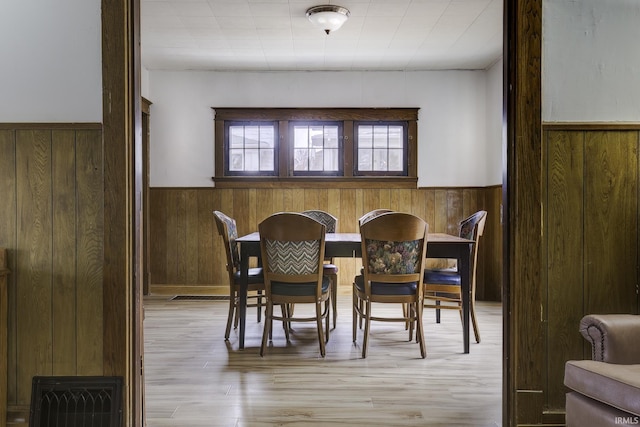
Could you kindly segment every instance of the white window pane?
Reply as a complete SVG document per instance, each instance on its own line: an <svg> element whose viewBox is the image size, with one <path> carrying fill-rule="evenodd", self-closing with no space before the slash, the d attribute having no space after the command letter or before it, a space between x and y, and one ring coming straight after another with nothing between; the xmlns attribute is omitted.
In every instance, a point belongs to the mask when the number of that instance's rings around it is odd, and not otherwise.
<svg viewBox="0 0 640 427"><path fill-rule="evenodd" d="M325 126L324 131L324 148L338 148L339 144L338 143L339 138L338 135L338 126Z"/></svg>
<svg viewBox="0 0 640 427"><path fill-rule="evenodd" d="M372 150L366 149L358 149L358 170L363 171L369 171L373 170L372 154Z"/></svg>
<svg viewBox="0 0 640 427"><path fill-rule="evenodd" d="M373 127L368 125L358 125L358 148L371 148L373 143Z"/></svg>
<svg viewBox="0 0 640 427"><path fill-rule="evenodd" d="M260 150L260 171L274 171L275 167L274 160L274 150L266 149L262 149L264 150Z"/></svg>
<svg viewBox="0 0 640 427"><path fill-rule="evenodd" d="M275 131L273 126L259 126L260 138L260 148L267 148L271 149L274 148L275 138Z"/></svg>
<svg viewBox="0 0 640 427"><path fill-rule="evenodd" d="M390 149L388 153L388 159L389 163L388 168L389 171L403 171L403 149Z"/></svg>
<svg viewBox="0 0 640 427"><path fill-rule="evenodd" d="M309 131L311 136L323 135L324 131L324 126L320 125L315 125L317 126L309 126Z"/></svg>
<svg viewBox="0 0 640 427"><path fill-rule="evenodd" d="M229 129L230 141L229 139L230 148L243 148L244 144L244 126L230 126Z"/></svg>
<svg viewBox="0 0 640 427"><path fill-rule="evenodd" d="M339 153L338 149L324 149L324 171L339 171Z"/></svg>
<svg viewBox="0 0 640 427"><path fill-rule="evenodd" d="M294 152L294 170L299 171L304 171L308 170L308 150L304 149L295 149Z"/></svg>
<svg viewBox="0 0 640 427"><path fill-rule="evenodd" d="M374 148L386 148L388 145L388 126L374 126L373 135L373 140Z"/></svg>
<svg viewBox="0 0 640 427"><path fill-rule="evenodd" d="M298 148L309 147L309 130L307 126L294 126L294 147Z"/></svg>
<svg viewBox="0 0 640 427"><path fill-rule="evenodd" d="M229 169L232 171L240 171L244 170L244 150L231 149L230 154Z"/></svg>
<svg viewBox="0 0 640 427"><path fill-rule="evenodd" d="M323 147L324 143L324 126L310 126L309 128L310 142L310 146L313 147L319 148Z"/></svg>
<svg viewBox="0 0 640 427"><path fill-rule="evenodd" d="M245 152L245 171L256 171L260 170L259 153L259 149L246 149Z"/></svg>
<svg viewBox="0 0 640 427"><path fill-rule="evenodd" d="M373 161L374 167L373 165L373 170L378 171L387 171L387 149L373 149L373 157L374 157Z"/></svg>
<svg viewBox="0 0 640 427"><path fill-rule="evenodd" d="M245 126L245 147L250 148L259 148L259 126Z"/></svg>
<svg viewBox="0 0 640 427"><path fill-rule="evenodd" d="M389 126L389 148L403 148L403 126Z"/></svg>
<svg viewBox="0 0 640 427"><path fill-rule="evenodd" d="M324 166L323 157L323 150L310 150L309 155L309 170L316 171L322 171Z"/></svg>

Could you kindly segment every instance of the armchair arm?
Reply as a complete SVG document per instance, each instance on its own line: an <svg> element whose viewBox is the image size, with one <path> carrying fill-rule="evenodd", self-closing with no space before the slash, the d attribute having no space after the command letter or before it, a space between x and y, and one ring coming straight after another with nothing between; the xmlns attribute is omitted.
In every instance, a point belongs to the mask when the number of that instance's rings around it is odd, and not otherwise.
<svg viewBox="0 0 640 427"><path fill-rule="evenodd" d="M584 316L580 323L580 331L583 336L592 346L592 359L598 361L617 364L640 364L640 316L628 314L593 314Z"/></svg>

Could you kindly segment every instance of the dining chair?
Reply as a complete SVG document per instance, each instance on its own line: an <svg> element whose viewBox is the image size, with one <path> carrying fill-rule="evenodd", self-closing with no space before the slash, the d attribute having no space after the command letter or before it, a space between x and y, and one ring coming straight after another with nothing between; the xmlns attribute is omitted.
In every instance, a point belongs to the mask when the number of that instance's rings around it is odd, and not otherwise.
<svg viewBox="0 0 640 427"><path fill-rule="evenodd" d="M355 277L353 285L353 342L357 339L357 324L360 319L364 320L364 334L362 350L362 357L366 359L371 321L400 322L410 325L409 341L411 341L414 325L416 330L416 340L419 344L422 359L426 357L426 349L422 322L424 262L426 253L428 225L424 220L411 214L398 212L391 212L382 214L363 223L360 229L363 265L363 274ZM373 303L387 303L406 304L407 308L401 317L375 316L371 313Z"/></svg>
<svg viewBox="0 0 640 427"><path fill-rule="evenodd" d="M236 240L238 237L236 221L232 218L219 211L213 212L219 235L222 237L226 254L226 269L228 274L229 290L229 308L226 328L225 333L225 340L229 339L232 322L235 330L238 325L239 292L240 274L240 258ZM248 303L246 307L257 307L257 321L261 322L261 307L266 304L263 301L263 293L265 288L262 268L250 268L248 272L248 293L247 298L251 300L255 300L255 303Z"/></svg>
<svg viewBox="0 0 640 427"><path fill-rule="evenodd" d="M259 224L260 244L267 302L266 306L265 321L260 356L264 355L268 339L272 339L272 320L281 320L285 326L284 331L288 343L290 339L290 322L316 322L321 357L325 357L325 343L329 338L329 319L330 279L323 275L326 227L321 223L306 215L300 213L284 212L271 215ZM291 306L305 303L315 305L315 317L305 317L294 315ZM281 305L283 314L279 316L274 314L274 305ZM323 319L327 325L323 331Z"/></svg>
<svg viewBox="0 0 640 427"><path fill-rule="evenodd" d="M393 210L389 209L381 208L379 209L375 209L368 212L361 216L358 220L358 225L360 226L369 220L378 216L385 213L393 212Z"/></svg>
<svg viewBox="0 0 640 427"><path fill-rule="evenodd" d="M384 208L378 208L380 209L375 209L368 212L361 216L358 220L358 226L360 227L366 222L375 217L385 213L393 212L393 210ZM361 330L362 328L363 318L359 319L359 326ZM364 270L362 268L360 274L364 274ZM403 311L406 308L403 304ZM363 305L363 300L359 302ZM363 310L362 306L360 310ZM408 324L407 327L408 329Z"/></svg>
<svg viewBox="0 0 640 427"><path fill-rule="evenodd" d="M337 282L338 267L334 264L334 260L331 258L325 258L325 262L323 266L323 275L327 276L331 281L331 308L333 311L333 327L335 330L337 323L337 294L338 280ZM337 225L338 219L330 213L320 210L306 210L301 213L304 214L325 225L326 229L326 233L335 233L337 229Z"/></svg>
<svg viewBox="0 0 640 427"><path fill-rule="evenodd" d="M436 308L436 322L440 324L440 309L451 309L458 310L462 320L462 306L461 275L456 264L454 268L438 269L425 269L424 281L425 295L425 308ZM487 211L481 210L462 220L459 224L459 237L475 241L472 251L471 264L470 309L470 313L476 342L480 344L480 335L475 310L476 277L479 243L484 230L487 215Z"/></svg>

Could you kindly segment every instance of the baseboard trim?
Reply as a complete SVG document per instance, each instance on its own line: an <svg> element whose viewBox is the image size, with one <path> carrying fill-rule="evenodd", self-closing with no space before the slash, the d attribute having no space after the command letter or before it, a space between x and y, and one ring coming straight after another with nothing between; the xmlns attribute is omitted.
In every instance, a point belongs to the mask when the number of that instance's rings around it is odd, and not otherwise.
<svg viewBox="0 0 640 427"><path fill-rule="evenodd" d="M8 427L27 427L29 423L29 419L30 407L27 405L9 405L7 409L7 418L6 422Z"/></svg>
<svg viewBox="0 0 640 427"><path fill-rule="evenodd" d="M164 284L153 284L149 286L149 291L151 295L226 295L230 294L228 285L188 285L170 284L172 285Z"/></svg>

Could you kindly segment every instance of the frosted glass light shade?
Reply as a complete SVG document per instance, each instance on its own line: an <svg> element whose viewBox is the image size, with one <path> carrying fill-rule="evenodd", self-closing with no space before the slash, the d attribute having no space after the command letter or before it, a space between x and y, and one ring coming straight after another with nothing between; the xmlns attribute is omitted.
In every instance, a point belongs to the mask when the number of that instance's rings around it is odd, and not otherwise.
<svg viewBox="0 0 640 427"><path fill-rule="evenodd" d="M324 30L326 34L339 29L346 21L350 14L349 10L341 6L329 5L322 5L313 7L307 10L306 15L309 20L315 25Z"/></svg>

